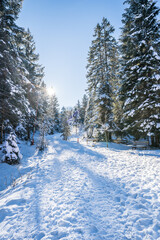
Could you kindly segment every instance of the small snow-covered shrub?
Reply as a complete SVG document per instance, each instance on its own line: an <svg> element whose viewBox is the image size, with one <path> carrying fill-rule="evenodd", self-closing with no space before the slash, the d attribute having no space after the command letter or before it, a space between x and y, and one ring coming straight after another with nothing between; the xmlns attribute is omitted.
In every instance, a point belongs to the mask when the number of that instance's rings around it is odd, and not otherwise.
<svg viewBox="0 0 160 240"><path fill-rule="evenodd" d="M20 123L16 128L15 130L16 132L17 137L23 140L26 138L27 134L27 132L23 125Z"/></svg>
<svg viewBox="0 0 160 240"><path fill-rule="evenodd" d="M6 140L3 147L3 151L4 155L2 161L7 163L11 165L15 164L19 164L20 160L22 157L21 153L20 152L19 147L18 147L15 134L12 131Z"/></svg>
<svg viewBox="0 0 160 240"><path fill-rule="evenodd" d="M4 128L5 134L8 134L13 131L13 127L9 120L5 120L4 123Z"/></svg>

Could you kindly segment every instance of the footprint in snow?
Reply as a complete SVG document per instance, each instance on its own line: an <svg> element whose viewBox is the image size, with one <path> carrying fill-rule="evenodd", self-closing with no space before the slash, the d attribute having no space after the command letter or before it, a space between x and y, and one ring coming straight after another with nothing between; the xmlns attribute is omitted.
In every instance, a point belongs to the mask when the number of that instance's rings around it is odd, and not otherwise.
<svg viewBox="0 0 160 240"><path fill-rule="evenodd" d="M134 208L138 210L143 209L147 209L144 205L140 204L135 204Z"/></svg>
<svg viewBox="0 0 160 240"><path fill-rule="evenodd" d="M6 209L1 209L0 212L0 223L4 221L2 220L4 220L6 216L10 216L13 215L10 210Z"/></svg>
<svg viewBox="0 0 160 240"><path fill-rule="evenodd" d="M63 220L65 220L73 224L77 223L77 219L72 217L67 217Z"/></svg>
<svg viewBox="0 0 160 240"><path fill-rule="evenodd" d="M144 227L148 227L153 224L153 219L151 218L147 218L145 219L139 219L137 222L138 224Z"/></svg>
<svg viewBox="0 0 160 240"><path fill-rule="evenodd" d="M42 232L40 233L36 236L35 240L40 240L46 235Z"/></svg>
<svg viewBox="0 0 160 240"><path fill-rule="evenodd" d="M121 198L119 197L115 197L115 201L117 202L120 202L121 200Z"/></svg>
<svg viewBox="0 0 160 240"><path fill-rule="evenodd" d="M97 230L96 225L95 227L94 225L90 227L90 233L92 233L93 234L98 232L98 228Z"/></svg>
<svg viewBox="0 0 160 240"><path fill-rule="evenodd" d="M71 226L71 223L67 221L61 221L57 224L62 227L66 227L66 228Z"/></svg>
<svg viewBox="0 0 160 240"><path fill-rule="evenodd" d="M81 228L78 228L74 229L74 231L75 232L82 235L83 234L83 230Z"/></svg>
<svg viewBox="0 0 160 240"><path fill-rule="evenodd" d="M27 201L24 199L16 199L9 201L6 205L6 206L15 205L22 205Z"/></svg>
<svg viewBox="0 0 160 240"><path fill-rule="evenodd" d="M69 234L65 232L62 232L54 231L52 232L51 233L52 237L53 235L53 240L56 240L61 239L68 236Z"/></svg>

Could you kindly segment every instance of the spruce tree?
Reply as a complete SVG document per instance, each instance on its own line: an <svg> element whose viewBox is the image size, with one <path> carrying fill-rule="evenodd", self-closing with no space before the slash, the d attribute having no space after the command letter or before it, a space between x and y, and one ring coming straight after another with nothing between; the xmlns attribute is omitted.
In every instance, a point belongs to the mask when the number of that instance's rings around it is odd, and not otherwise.
<svg viewBox="0 0 160 240"><path fill-rule="evenodd" d="M15 134L12 131L7 138L3 147L3 151L4 155L3 158L3 162L7 163L11 165L15 164L19 164L20 162L20 158L21 160L22 156L20 152L19 147L18 147Z"/></svg>
<svg viewBox="0 0 160 240"><path fill-rule="evenodd" d="M94 127L95 129L97 126L96 121L97 123L98 116L96 112L95 111L95 92L91 92L91 90L88 95L88 100L86 109L85 118L84 122L85 130L87 133L87 137L90 138L93 136Z"/></svg>
<svg viewBox="0 0 160 240"><path fill-rule="evenodd" d="M34 119L35 119L38 112L39 101L41 98L41 93L43 96L43 83L42 79L44 75L44 69L38 62L39 60L39 56L40 55L36 54L36 49L34 40L32 35L31 34L29 28L26 32L25 29L23 32L19 33L18 37L18 50L20 55L23 74L24 75L23 88L25 89L27 100L28 98L29 104L29 112L26 113L25 118L25 127L27 131L27 138L30 139L30 132L33 131L34 125Z"/></svg>
<svg viewBox="0 0 160 240"><path fill-rule="evenodd" d="M4 139L4 134L5 122L9 120L10 123L20 136L24 138L21 133L20 129L23 129L23 134L28 135L24 137L30 139L30 134L31 130L34 131L35 121L37 118L37 116L43 115L44 110L45 106L44 102L46 101L43 94L43 83L42 79L44 75L43 68L39 63L38 65L39 55L35 53L35 44L32 36L29 30L26 31L15 24L22 5L22 0L2 0L0 3L0 80L1 84L0 89L0 138L1 144ZM43 109L40 109L39 105L43 106ZM39 99L43 100L43 104L41 100Z"/></svg>
<svg viewBox="0 0 160 240"><path fill-rule="evenodd" d="M110 130L114 130L113 119L113 86L115 82L117 76L116 69L117 69L116 64L118 55L117 48L117 44L115 39L113 36L114 29L106 18L103 18L101 25L97 24L94 35L94 39L90 48L88 60L87 70L88 90L90 96L92 96L92 101L94 101L93 107L93 111L95 115L91 119L95 122L91 125L94 126L100 127L105 124L107 124Z"/></svg>
<svg viewBox="0 0 160 240"><path fill-rule="evenodd" d="M81 115L81 121L84 126L85 119L86 111L87 106L88 98L86 94L84 94L81 102L81 112L80 117Z"/></svg>
<svg viewBox="0 0 160 240"><path fill-rule="evenodd" d="M157 19L159 13L159 9L156 5L156 1L146 0L128 0L124 2L128 4L123 15L123 24L121 40L122 58L122 69L123 73L121 93L121 99L123 102L124 118L125 126L124 130L133 135L137 138L144 137L148 135L155 135L155 142L159 141L158 136L160 132L160 108L159 104L160 98L160 89L159 91L160 77L160 24Z"/></svg>
<svg viewBox="0 0 160 240"><path fill-rule="evenodd" d="M49 102L48 110L48 114L50 118L51 127L50 130L50 134L54 134L55 132L59 132L60 130L60 126L59 111L59 105L58 100L55 94L54 95L50 97Z"/></svg>
<svg viewBox="0 0 160 240"><path fill-rule="evenodd" d="M60 116L61 129L63 140L66 140L67 141L69 136L70 136L71 131L70 129L68 113L65 107L63 107L61 111Z"/></svg>
<svg viewBox="0 0 160 240"><path fill-rule="evenodd" d="M24 90L22 86L22 75L19 68L20 64L20 60L19 55L17 50L16 39L15 37L17 32L21 30L15 23L19 13L21 6L22 1L14 1L2 0L0 3L0 80L1 84L0 91L0 121L1 143L3 139L3 133L4 121L8 119L10 120L11 124L15 127L18 121L22 118L24 113L28 106L28 102L24 95Z"/></svg>

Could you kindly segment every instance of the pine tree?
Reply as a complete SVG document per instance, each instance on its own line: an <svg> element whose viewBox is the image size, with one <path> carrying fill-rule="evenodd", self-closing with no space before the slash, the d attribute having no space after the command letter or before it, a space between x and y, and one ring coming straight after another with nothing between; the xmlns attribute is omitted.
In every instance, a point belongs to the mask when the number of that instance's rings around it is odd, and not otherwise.
<svg viewBox="0 0 160 240"><path fill-rule="evenodd" d="M20 61L19 57L15 43L16 42L15 37L16 33L20 31L20 29L15 23L19 13L21 6L22 1L14 1L2 0L0 3L0 80L1 84L0 91L0 121L1 143L3 139L3 135L4 121L9 119L11 123L15 128L18 120L23 116L25 109L28 105L28 101L24 96L24 91L21 85L22 81L22 76L19 70Z"/></svg>
<svg viewBox="0 0 160 240"><path fill-rule="evenodd" d="M15 134L12 131L6 140L5 143L3 147L3 152L5 155L3 157L3 162L5 162L11 165L15 164L19 164L20 160L22 157L21 153L20 152L19 147L18 147Z"/></svg>
<svg viewBox="0 0 160 240"><path fill-rule="evenodd" d="M146 0L127 0L126 2L129 6L125 9L125 13L123 15L123 26L121 39L122 59L122 68L123 74L121 93L121 99L123 102L124 117L125 125L125 130L135 136L136 138L145 137L150 134L155 136L157 143L158 141L160 130L160 104L159 106L160 94L159 86L160 82L160 55L159 51L160 43L160 24L157 20L159 9L156 5L156 1Z"/></svg>
<svg viewBox="0 0 160 240"><path fill-rule="evenodd" d="M59 132L60 130L60 126L59 111L59 105L58 100L55 94L54 95L50 97L49 102L48 110L48 114L50 118L51 127L50 130L50 134L54 134L55 132Z"/></svg>
<svg viewBox="0 0 160 240"><path fill-rule="evenodd" d="M44 84L42 80L44 74L42 65L38 65L39 55L35 53L35 43L29 30L26 31L15 24L22 5L22 0L2 0L0 3L0 80L1 84L0 89L0 138L1 144L4 139L5 122L9 122L21 138L30 139L30 132L33 131L34 136L34 131L38 117L42 119L45 113L47 98L44 93Z"/></svg>
<svg viewBox="0 0 160 240"><path fill-rule="evenodd" d="M88 100L86 109L84 125L85 126L85 130L87 133L87 137L90 138L93 136L94 127L95 129L97 126L96 121L97 123L98 116L96 112L95 111L95 92L89 92Z"/></svg>
<svg viewBox="0 0 160 240"><path fill-rule="evenodd" d="M70 131L71 133L70 128L69 121L68 117L69 119L68 115L67 110L63 107L61 111L60 118L61 126L61 130L63 138L63 139L67 141L69 136L70 136Z"/></svg>
<svg viewBox="0 0 160 240"><path fill-rule="evenodd" d="M88 91L92 97L92 101L94 101L93 107L93 111L96 117L92 117L92 120L95 121L92 125L97 125L97 127L101 127L103 125L107 123L110 130L114 130L113 119L113 86L117 77L116 68L117 58L118 54L116 41L113 36L114 29L106 18L103 18L101 26L99 23L95 29L94 39L90 48L87 67Z"/></svg>
<svg viewBox="0 0 160 240"><path fill-rule="evenodd" d="M87 106L88 98L86 94L84 94L81 102L81 111L80 116L82 124L84 125L85 120L86 110Z"/></svg>
<svg viewBox="0 0 160 240"><path fill-rule="evenodd" d="M34 123L34 128L33 135L32 139L31 144L34 144L34 135L36 128L39 130L40 134L39 140L38 147L40 151L43 151L44 149L47 145L45 137L48 134L50 134L52 127L51 117L50 106L50 99L47 93L46 85L43 81L38 96L38 101L36 117Z"/></svg>
<svg viewBox="0 0 160 240"><path fill-rule="evenodd" d="M21 61L21 66L24 78L23 84L23 88L25 89L27 100L28 98L29 104L29 111L25 113L27 114L25 116L25 120L23 124L27 131L27 138L30 139L30 132L33 131L34 125L34 120L36 117L38 110L39 101L41 93L41 89L43 89L43 82L42 79L44 75L44 68L38 63L39 59L39 55L35 53L36 49L34 40L32 35L31 34L29 28L27 31L23 30L17 37L18 38L17 43L18 41L18 51L20 55ZM42 91L42 96L43 94L43 90Z"/></svg>

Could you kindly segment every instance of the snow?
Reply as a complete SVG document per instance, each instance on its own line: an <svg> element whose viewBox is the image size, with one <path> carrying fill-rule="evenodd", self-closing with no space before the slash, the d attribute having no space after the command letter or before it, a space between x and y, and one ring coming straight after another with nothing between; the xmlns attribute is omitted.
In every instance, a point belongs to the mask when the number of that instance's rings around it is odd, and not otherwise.
<svg viewBox="0 0 160 240"><path fill-rule="evenodd" d="M132 99L131 98L127 98L125 102L124 101L124 106L125 106L131 103L132 101Z"/></svg>
<svg viewBox="0 0 160 240"><path fill-rule="evenodd" d="M160 90L160 84L155 84L152 86L153 90ZM158 78L157 79L158 81Z"/></svg>
<svg viewBox="0 0 160 240"><path fill-rule="evenodd" d="M135 113L135 110L133 108L132 110L127 112L128 116L129 116L133 117Z"/></svg>
<svg viewBox="0 0 160 240"><path fill-rule="evenodd" d="M2 43L6 45L6 43L1 39L0 38L0 43Z"/></svg>
<svg viewBox="0 0 160 240"><path fill-rule="evenodd" d="M1 181L10 175L16 173L15 180L10 184L2 184L0 195L0 239L6 240L11 239L15 239L56 240L60 239L67 240L97 240L158 239L160 238L160 188L159 184L160 180L160 150L132 150L131 146L109 143L109 148L106 147L106 143L98 143L93 147L91 142L88 146L85 140L80 139L80 143L77 143L77 139L73 137L67 142L60 139L59 135L48 136L48 147L44 153L38 153L35 146L30 146L25 143L21 144L20 152L24 155L21 164L16 171L17 166L11 166L4 164L0 164L0 175Z"/></svg>
<svg viewBox="0 0 160 240"><path fill-rule="evenodd" d="M157 128L160 128L160 123L157 123Z"/></svg>
<svg viewBox="0 0 160 240"><path fill-rule="evenodd" d="M13 162L17 162L17 164L22 157L21 152L20 154L18 146L16 142L16 137L12 132L7 138L4 144L3 149L4 157L3 155L2 161L5 162L13 164Z"/></svg>

